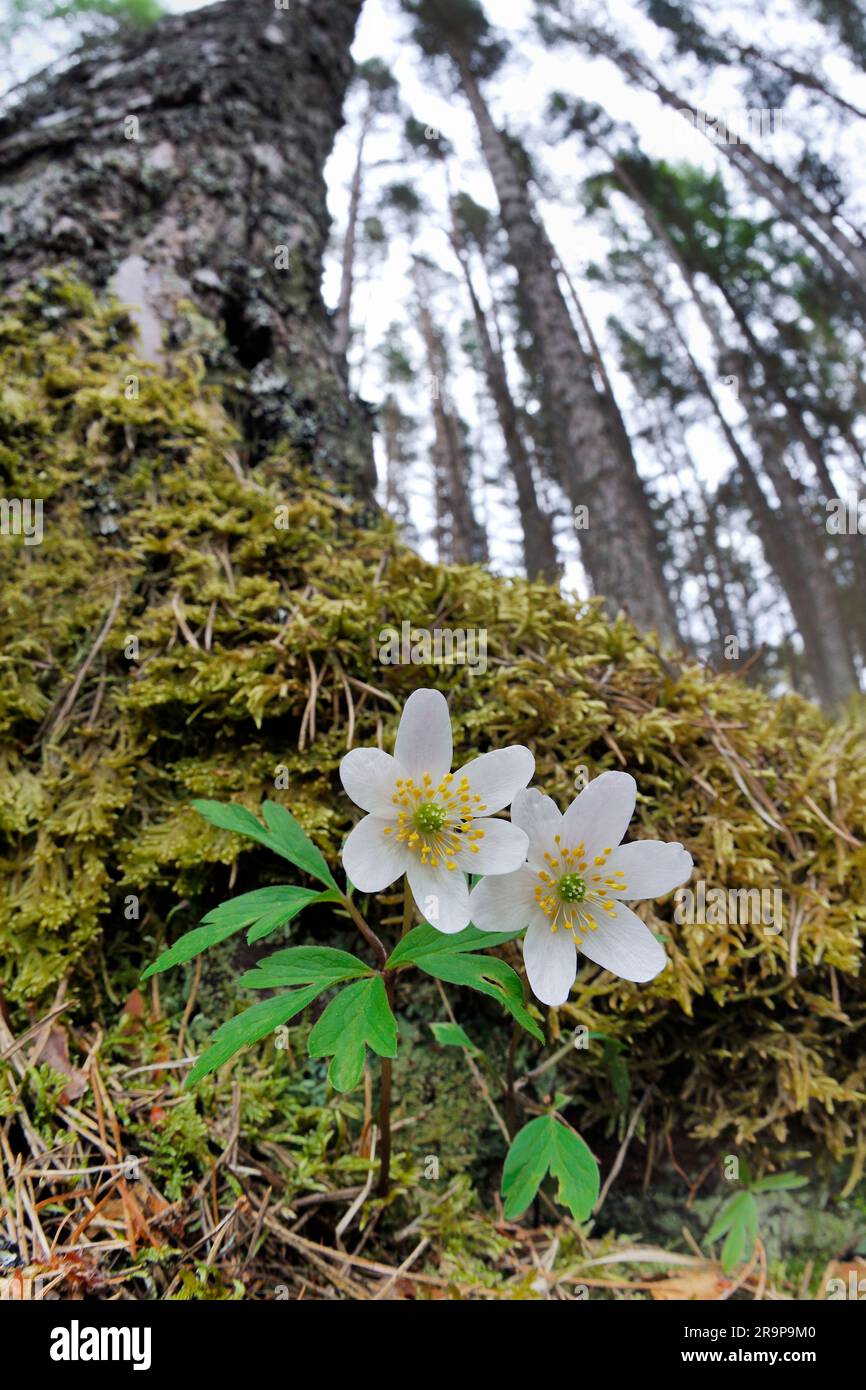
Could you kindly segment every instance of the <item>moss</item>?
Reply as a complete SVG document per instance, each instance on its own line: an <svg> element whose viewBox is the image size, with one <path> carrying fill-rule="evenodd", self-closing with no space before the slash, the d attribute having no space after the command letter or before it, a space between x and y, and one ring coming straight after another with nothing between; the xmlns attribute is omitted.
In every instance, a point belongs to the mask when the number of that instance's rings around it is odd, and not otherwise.
<svg viewBox="0 0 866 1390"><path fill-rule="evenodd" d="M502 741L528 742L537 757L537 782L564 804L573 795L576 772L626 766L640 782L634 835L683 841L707 885L781 889L786 921L778 937L744 926L704 927L677 924L670 899L639 910L665 940L672 965L650 986L634 987L587 967L568 1005L550 1018L552 1039L579 1022L622 1043L635 1096L654 1084L653 1125L683 1127L712 1144L803 1145L847 1162L855 1179L866 1155L863 936L866 913L866 755L860 714L834 724L798 696L771 697L739 680L661 658L624 618L611 623L594 603L577 605L544 584L497 577L478 568L433 566L399 544L387 520L368 526L353 506L301 471L288 443L250 469L231 417L194 351L176 353L168 375L134 361L123 314L72 282L47 276L0 311L0 473L4 494L45 498L44 541L27 548L20 537L0 537L0 876L0 950L5 991L13 1006L44 1000L67 975L83 1011L99 1010L108 958L126 990L158 942L187 930L215 901L276 874L274 864L205 824L187 804L193 796L234 798L255 809L264 793L286 801L333 861L354 814L336 779L337 764L350 742L391 744L401 703L418 684L437 684L452 702L456 759ZM404 622L487 629L487 672L379 664L378 633ZM581 1113L592 1121L611 1109L610 1081L601 1046L565 1057L557 1075L577 1083Z"/></svg>

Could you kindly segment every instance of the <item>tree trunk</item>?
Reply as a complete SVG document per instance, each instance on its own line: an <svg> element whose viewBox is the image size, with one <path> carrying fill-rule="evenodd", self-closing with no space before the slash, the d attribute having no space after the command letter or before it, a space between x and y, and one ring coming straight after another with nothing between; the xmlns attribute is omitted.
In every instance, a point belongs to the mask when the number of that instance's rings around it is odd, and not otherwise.
<svg viewBox="0 0 866 1390"><path fill-rule="evenodd" d="M345 361L351 338L351 306L354 284L354 267L357 237L357 230L363 182L363 157L366 140L373 114L373 102L371 97L365 110L358 142L356 158L350 192L350 198L341 267L341 279L339 299L334 318L334 351L341 363Z"/></svg>
<svg viewBox="0 0 866 1390"><path fill-rule="evenodd" d="M516 492L523 539L524 566L529 579L543 577L554 583L558 580L559 570L551 521L539 504L531 463L508 382L505 362L499 349L493 342L484 311L478 299L472 277L465 246L454 223L451 238L455 253L462 269L473 312L488 388L495 407Z"/></svg>
<svg viewBox="0 0 866 1390"><path fill-rule="evenodd" d="M501 132L496 128L465 55L457 47L451 51L477 124L483 152L497 192L501 217L542 364L557 445L557 474L571 503L589 508L589 528L579 532L582 559L597 593L604 595L613 609L624 606L641 629L654 629L663 640L677 640L678 634L648 503L622 423L593 381L591 358L580 343L551 261L550 247L532 207L530 196Z"/></svg>
<svg viewBox="0 0 866 1390"><path fill-rule="evenodd" d="M331 327L319 289L322 254L329 227L322 170L341 120L341 105L352 67L349 49L362 0L292 0L291 9L276 9L272 0L228 0L86 50L68 70L29 82L17 104L0 121L0 282L8 290L44 268L67 267L99 288L113 287L122 301L134 305L142 356L165 364L168 346L198 346L209 366L225 383L227 401L239 418L250 464L260 460L277 437L289 440L294 458L344 491L370 498L375 480L367 421L350 399L334 358ZM199 347L194 325L211 325Z"/></svg>
<svg viewBox="0 0 866 1390"><path fill-rule="evenodd" d="M697 122L702 132L740 172L756 195L767 200L781 218L795 228L810 246L838 284L863 309L866 303L862 280L866 269L866 252L861 235L856 230L851 238L839 227L830 212L820 207L802 190L801 186L744 140L728 141L723 130L718 140L706 126L719 124L707 115L706 121ZM637 55L613 41L606 35L584 30L582 34L591 49L612 59L627 77L654 94L671 110L698 118L702 113L665 85Z"/></svg>
<svg viewBox="0 0 866 1390"><path fill-rule="evenodd" d="M437 491L437 529L444 537L440 544L448 561L456 563L484 563L488 560L487 534L475 514L471 496L471 471L458 420L448 402L445 393L447 360L442 336L433 320L420 267L416 261L414 272L417 295L420 334L424 344L430 380L431 405L434 428L434 469ZM445 527L443 513L450 517L450 527Z"/></svg>
<svg viewBox="0 0 866 1390"><path fill-rule="evenodd" d="M648 287L679 338L697 386L709 402L735 458L768 564L782 583L803 640L806 661L818 697L827 708L840 705L860 686L840 606L840 595L822 553L816 520L804 513L799 483L787 467L777 440L767 438L769 423L766 409L755 398L748 375L739 384L739 396L761 454L764 471L780 501L778 512L769 505L750 461L724 417L710 388L692 355L667 302L653 284ZM656 235L675 264L707 326L720 361L730 346L717 308L697 288L694 275L664 223L616 156L597 141L610 160L623 190L638 204L650 230ZM814 467L816 458L803 436L809 435L798 411L775 381L772 360L766 357L724 282L714 281L748 346L750 361L760 360L766 381L793 425L795 436L806 446Z"/></svg>
<svg viewBox="0 0 866 1390"><path fill-rule="evenodd" d="M384 401L381 410L382 434L385 452L384 500L386 509L395 519L404 537L408 537L411 530L411 522L406 487L406 478L409 462L405 436L407 424L395 396L389 392Z"/></svg>
<svg viewBox="0 0 866 1390"><path fill-rule="evenodd" d="M723 413L711 387L695 359L672 310L657 286L650 281L647 286L675 333L697 388L710 406L737 465L744 492L767 562L781 583L802 640L806 662L818 699L830 709L844 702L858 687L856 672L842 626L837 593L817 550L816 539L805 535L806 523L797 498L791 494L796 482L772 447L762 451L763 464L780 503L776 511L766 498L754 468ZM760 428L748 411L753 433L759 432L756 441L761 447Z"/></svg>

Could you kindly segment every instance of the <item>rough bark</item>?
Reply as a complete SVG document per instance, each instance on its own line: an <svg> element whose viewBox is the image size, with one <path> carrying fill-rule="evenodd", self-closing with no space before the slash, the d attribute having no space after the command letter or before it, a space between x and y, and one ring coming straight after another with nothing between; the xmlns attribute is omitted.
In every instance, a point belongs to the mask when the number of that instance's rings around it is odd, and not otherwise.
<svg viewBox="0 0 866 1390"><path fill-rule="evenodd" d="M624 606L641 629L653 629L665 640L676 640L678 635L648 503L621 420L593 382L592 359L579 340L552 263L551 249L534 211L528 191L502 134L496 127L466 57L457 48L451 52L477 123L482 149L496 189L502 222L508 238L510 258L518 272L521 292L540 355L557 446L557 474L572 505L589 507L589 528L579 532L582 559L596 591L604 596L613 609Z"/></svg>
<svg viewBox="0 0 866 1390"><path fill-rule="evenodd" d="M163 363L174 346L197 345L214 374L223 380L241 423L249 461L256 462L277 437L288 438L294 458L344 489L369 497L375 483L367 421L350 401L335 362L330 324L319 290L321 258L329 227L322 170L341 120L341 103L352 68L349 47L362 0L293 0L290 10L275 9L273 0L229 0L87 49L69 69L32 81L0 124L0 283L9 290L45 268L67 267L99 287L113 287L124 302L134 303L142 354ZM207 329L197 341L196 324Z"/></svg>

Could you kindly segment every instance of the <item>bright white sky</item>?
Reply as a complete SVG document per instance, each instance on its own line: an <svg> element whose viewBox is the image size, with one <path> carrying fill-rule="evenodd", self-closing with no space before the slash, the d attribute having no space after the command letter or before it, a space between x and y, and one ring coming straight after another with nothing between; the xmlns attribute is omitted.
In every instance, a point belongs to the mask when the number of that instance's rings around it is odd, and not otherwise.
<svg viewBox="0 0 866 1390"><path fill-rule="evenodd" d="M722 159L710 143L648 94L630 88L610 62L582 56L574 47L553 52L541 46L532 29L533 0L486 0L488 18L511 43L511 58L486 90L495 118L524 139L546 176L546 196L540 207L555 245L577 286L594 329L604 347L608 314L622 308L616 296L584 280L587 265L604 258L604 238L582 218L578 204L580 182L593 170L574 141L548 146L543 139L543 113L549 94L557 89L601 104L612 117L636 128L645 154L714 166ZM367 145L369 172L363 215L375 215L382 188L395 181L413 181L433 211L421 234L421 251L456 275L445 236L445 186L440 171L429 161L407 159L398 134L405 113L441 130L455 151L451 182L491 208L497 207L492 186L479 156L474 122L462 98L439 89L408 38L408 23L396 0L366 0L353 52L359 62L375 56L388 64L399 81L404 111L400 117L382 118ZM826 32L796 11L793 0L732 0L724 5L724 23L712 22L712 11L700 0L696 9L716 31L727 27L742 42L763 47L771 34L774 53L788 48L857 105L866 106L866 78L832 50ZM360 329L351 354L355 388L373 403L384 393L376 352L392 323L409 324L408 344L420 369L420 346L413 336L408 244L398 235L391 241L385 263L374 266L357 287L353 317ZM475 503L489 525L495 567L505 572L519 570L519 529L503 474L502 448L495 420L473 373L461 358L455 340L450 390L483 452L485 481L479 477ZM355 158L357 93L347 103L348 124L341 133L326 171L335 237L323 277L326 301L335 303L339 278L339 238L345 221L348 186ZM597 21L606 16L624 40L654 63L662 64L669 40L646 19L632 0L610 0L601 6L587 0L586 13ZM697 105L722 116L743 110L732 73L721 73L708 87L694 63L682 59L666 70L674 87ZM814 109L807 118L811 144L831 162L853 170L863 166L863 138L856 125L827 120ZM23 35L9 57L9 74L18 81L66 49L65 32L55 24L48 33ZM699 474L712 485L731 465L715 433L696 427L689 437ZM430 556L431 482L422 459L409 481L412 515L424 551ZM454 336L469 312L456 283L438 302L441 321ZM567 583L583 592L584 585L569 517L563 513L556 531L568 555ZM771 156L782 161L800 145L795 130L783 128L766 139ZM633 405L629 383L614 371L614 386L627 418ZM423 373L418 386L403 402L422 418L425 413ZM693 348L713 375L706 345L695 324ZM198 8L194 0L162 0L174 12ZM640 463L650 477L656 470L652 460L641 456ZM738 408L733 396L729 403L734 422Z"/></svg>

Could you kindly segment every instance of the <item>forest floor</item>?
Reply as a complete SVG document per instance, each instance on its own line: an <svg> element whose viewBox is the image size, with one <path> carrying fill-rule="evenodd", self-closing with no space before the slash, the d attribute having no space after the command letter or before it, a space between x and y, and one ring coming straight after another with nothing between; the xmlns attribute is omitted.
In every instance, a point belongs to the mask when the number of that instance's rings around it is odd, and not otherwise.
<svg viewBox="0 0 866 1390"><path fill-rule="evenodd" d="M11 1216L0 1236L0 1263L10 1297L126 1299L769 1299L825 1299L830 1279L866 1278L866 1211L815 1189L777 1193L764 1205L754 1253L733 1278L726 1275L705 1236L725 1196L715 1191L719 1156L682 1136L616 1135L593 1143L608 1182L595 1220L584 1227L564 1219L546 1192L519 1223L505 1221L496 1186L497 1163L485 1164L484 1111L493 1149L502 1115L481 1070L456 1049L442 1049L460 1073L468 1111L456 1118L447 1080L431 1105L419 1078L403 1077L406 1101L397 1107L392 1191L384 1201L376 1196L374 1088L368 1075L362 1099L331 1095L290 1047L276 1078L273 1065L246 1065L194 1098L181 1089L190 1062L189 1009L169 1026L137 990L125 1001L115 1030L66 1028L62 988L51 1010L14 1038L0 1015L0 1097L8 1121L0 1133L0 1201ZM461 1130L475 1115L478 1142L441 1151L443 1174L429 1149L440 1143L430 1119L444 1109Z"/></svg>

